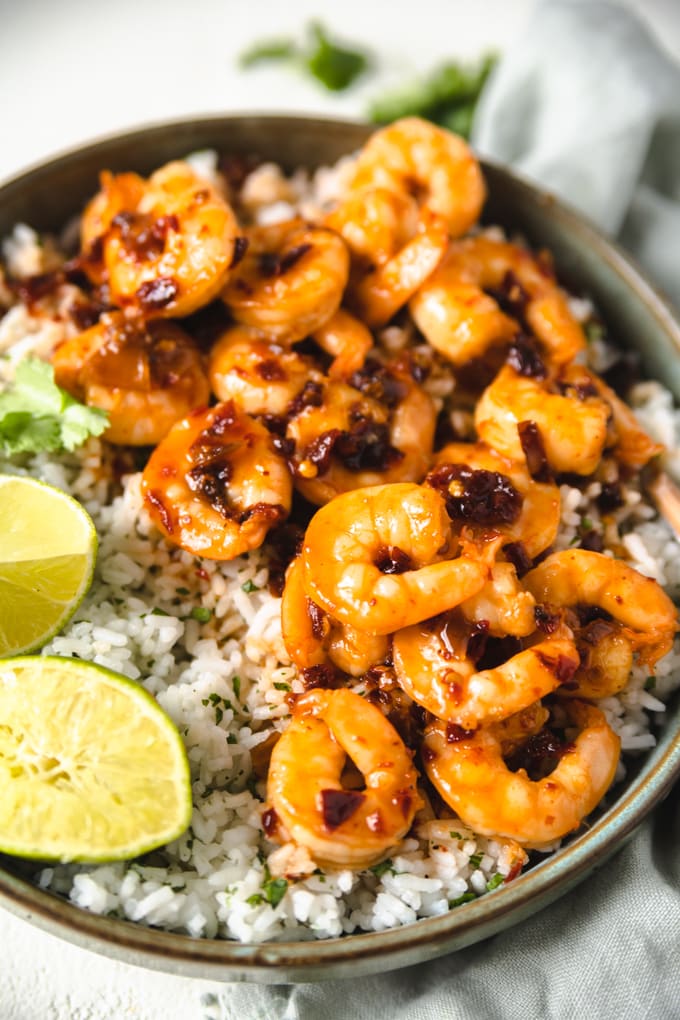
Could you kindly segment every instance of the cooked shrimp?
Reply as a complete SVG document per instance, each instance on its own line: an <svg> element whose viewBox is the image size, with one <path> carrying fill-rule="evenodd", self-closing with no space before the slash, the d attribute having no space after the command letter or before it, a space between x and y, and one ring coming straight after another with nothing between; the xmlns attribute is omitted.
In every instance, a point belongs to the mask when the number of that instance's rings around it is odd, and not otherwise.
<svg viewBox="0 0 680 1020"><path fill-rule="evenodd" d="M510 514L495 521L492 526L504 536L504 544L521 543L528 558L532 560L551 545L557 536L560 519L560 490L553 482L538 482L531 477L524 462L510 460L483 443L468 443L454 442L447 445L435 454L434 467L427 484L436 484L439 478L446 486L439 489L445 497L450 496L459 504L466 499L472 523L479 518L480 510L488 513L503 496L503 479L508 480L521 498L521 505L515 519L509 519ZM473 475L464 481L462 475L442 470L446 464L472 469Z"/></svg>
<svg viewBox="0 0 680 1020"><path fill-rule="evenodd" d="M228 401L178 421L153 452L143 472L142 489L145 506L156 526L171 542L195 555L220 560L228 560L260 546L270 528L288 515L291 506L292 484L286 462L274 451L270 434L263 426Z"/></svg>
<svg viewBox="0 0 680 1020"><path fill-rule="evenodd" d="M523 578L523 583L538 601L553 607L563 607L585 605L596 606L604 610L624 626L624 635L635 648L642 649L641 660L650 666L670 650L678 624L676 608L671 600L655 580L645 576L624 562L599 553L582 549L569 549L552 554Z"/></svg>
<svg viewBox="0 0 680 1020"><path fill-rule="evenodd" d="M154 445L162 439L174 423L194 409L208 404L210 393L199 350L191 338L174 323L159 320L146 323L119 313L106 313L96 325L64 342L55 351L52 358L56 382L79 400L107 411L110 422L103 436L113 444Z"/></svg>
<svg viewBox="0 0 680 1020"><path fill-rule="evenodd" d="M525 847L540 849L576 829L602 798L613 780L620 754L620 739L607 724L604 714L594 706L576 700L563 703L561 709L569 725L578 729L578 735L567 747L554 769L547 777L532 782L524 769L510 772L502 757L501 737L491 728L481 729L460 739L448 740L446 722L436 721L426 731L423 747L423 757L428 775L444 799L472 830L488 836L502 835L516 840Z"/></svg>
<svg viewBox="0 0 680 1020"><path fill-rule="evenodd" d="M303 566L301 558L297 557L288 568L281 604L281 621L283 642L292 662L301 670L331 662L344 672L357 677L366 672L372 665L384 661L388 652L388 640L386 636L371 635L335 621L307 596L303 582Z"/></svg>
<svg viewBox="0 0 680 1020"><path fill-rule="evenodd" d="M445 220L426 208L421 214L415 234L390 259L351 282L349 290L349 299L360 318L373 328L386 324L423 284L437 267L445 253L448 241L448 235Z"/></svg>
<svg viewBox="0 0 680 1020"><path fill-rule="evenodd" d="M475 424L480 439L503 455L517 461L523 460L524 451L518 426L532 422L538 429L549 467L558 473L569 472L585 475L591 474L599 463L606 440L609 409L605 401L589 394L582 397L572 392L565 395L551 392L545 383L522 375L506 364L491 384L486 388L475 408Z"/></svg>
<svg viewBox="0 0 680 1020"><path fill-rule="evenodd" d="M434 490L408 483L398 483L356 490L340 495L317 511L307 529L302 550L305 591L316 603L341 622L373 634L388 634L452 608L473 595L482 587L489 574L489 560L498 548L491 542L486 550L464 543L459 555L442 498Z"/></svg>
<svg viewBox="0 0 680 1020"><path fill-rule="evenodd" d="M429 342L457 367L485 354L489 347L508 341L519 331L519 323L500 309L497 303L485 290L508 290L511 301L516 290L516 306L542 345L551 362L556 365L568 363L586 345L583 330L570 311L566 297L557 284L552 274L533 254L517 245L480 236L452 243L443 262L411 300L410 311L418 326Z"/></svg>
<svg viewBox="0 0 680 1020"><path fill-rule="evenodd" d="M377 708L349 690L312 690L297 701L290 724L274 747L268 777L267 798L276 815L274 837L282 841L291 840L307 849L318 864L359 869L368 867L405 836L411 825L420 800L416 787L417 775L409 753L395 729ZM343 768L348 757L364 776L363 790L344 789L341 777Z"/></svg>
<svg viewBox="0 0 680 1020"><path fill-rule="evenodd" d="M577 631L577 643L581 664L568 687L560 692L564 695L575 696L590 700L596 700L618 694L628 683L633 665L633 647L620 624L600 619L599 618Z"/></svg>
<svg viewBox="0 0 680 1020"><path fill-rule="evenodd" d="M210 353L208 373L212 390L220 400L232 399L250 415L268 414L283 415L289 405L302 390L309 379L322 379L321 373L315 370L313 362L298 353L267 343L259 332L248 327L236 325L229 328L217 340Z"/></svg>
<svg viewBox="0 0 680 1020"><path fill-rule="evenodd" d="M354 173L349 182L348 190L357 191L379 187L415 197L423 210L430 210L445 220L449 235L456 237L463 235L477 220L486 196L484 180L480 167L469 147L461 137L417 117L408 117L397 121L373 134L359 154Z"/></svg>
<svg viewBox="0 0 680 1020"><path fill-rule="evenodd" d="M664 452L664 446L652 440L640 425L634 413L595 372L587 372L588 376L600 396L608 403L611 410L611 424L614 435L614 451L617 458L621 463L636 470L642 469L650 460Z"/></svg>
<svg viewBox="0 0 680 1020"><path fill-rule="evenodd" d="M334 358L328 372L329 378L346 378L361 369L374 342L371 331L359 320L340 307L333 316L311 334L313 338L320 347Z"/></svg>
<svg viewBox="0 0 680 1020"><path fill-rule="evenodd" d="M370 393L372 379L377 392L388 390L387 402L376 399L356 388L338 380L329 380L316 400L289 418L286 436L295 442L297 471L295 484L304 497L314 504L323 504L343 492L371 485L402 481L421 481L429 467L436 423L436 413L431 399L406 373L395 366L385 368L376 364L361 382Z"/></svg>
<svg viewBox="0 0 680 1020"><path fill-rule="evenodd" d="M535 599L519 582L515 567L510 562L496 562L491 568L489 578L479 592L461 604L461 610L464 616L469 622L476 623L486 622L489 634L501 637L505 635L520 637L529 636L535 629Z"/></svg>
<svg viewBox="0 0 680 1020"><path fill-rule="evenodd" d="M112 301L119 306L139 309L146 317L185 316L217 297L223 288L232 265L239 258L243 243L233 211L211 183L200 176L185 162L175 161L160 168L146 181L133 174L101 174L101 190L84 211L81 228L82 245L97 275L96 260L92 256L101 238L103 269L107 278Z"/></svg>
<svg viewBox="0 0 680 1020"><path fill-rule="evenodd" d="M353 257L360 265L376 267L384 264L416 234L418 227L418 206L414 196L382 188L369 188L359 191L350 191L338 206L328 214L325 221L327 225L342 235Z"/></svg>
<svg viewBox="0 0 680 1020"><path fill-rule="evenodd" d="M331 229L309 225L296 219L271 225L251 227L246 232L248 250L232 276L222 296L235 319L244 324L261 330L271 339L288 344L301 340L316 330L337 311L344 293L349 271L349 254L343 239Z"/></svg>
<svg viewBox="0 0 680 1020"><path fill-rule="evenodd" d="M566 630L519 652L497 667L479 671L466 654L457 655L449 640L449 633L446 625L433 628L426 624L413 626L397 632L393 637L393 661L398 682L410 697L439 718L470 730L504 719L526 708L555 690L562 683L571 680L580 662L574 643Z"/></svg>

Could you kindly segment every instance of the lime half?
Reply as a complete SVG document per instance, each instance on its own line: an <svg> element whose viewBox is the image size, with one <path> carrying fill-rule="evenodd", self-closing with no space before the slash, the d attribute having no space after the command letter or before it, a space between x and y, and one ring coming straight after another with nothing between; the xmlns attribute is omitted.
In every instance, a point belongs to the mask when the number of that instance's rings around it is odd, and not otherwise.
<svg viewBox="0 0 680 1020"><path fill-rule="evenodd" d="M90 586L97 550L97 536L92 520L80 504L62 491L31 478L0 474L0 657L38 649L60 630L75 611Z"/></svg>
<svg viewBox="0 0 680 1020"><path fill-rule="evenodd" d="M27 656L0 661L0 852L45 860L95 862L131 858L177 838L189 825L192 807L188 759L178 731L158 704L140 685L95 664L57 657Z"/></svg>

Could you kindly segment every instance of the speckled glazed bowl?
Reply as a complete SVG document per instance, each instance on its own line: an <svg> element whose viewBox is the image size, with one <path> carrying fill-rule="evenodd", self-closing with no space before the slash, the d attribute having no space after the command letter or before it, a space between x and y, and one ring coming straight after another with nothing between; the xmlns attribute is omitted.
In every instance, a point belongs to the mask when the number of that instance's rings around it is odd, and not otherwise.
<svg viewBox="0 0 680 1020"><path fill-rule="evenodd" d="M0 906L53 933L86 948L132 964L201 978L271 982L309 981L373 973L422 962L476 942L521 921L567 892L621 847L645 816L663 799L680 773L680 704L676 698L656 748L644 760L615 803L586 833L509 885L445 915L384 932L320 941L251 945L219 940L199 940L85 912L31 884L29 864L0 856ZM316 119L253 115L237 117L214 117L148 127L94 143L54 159L8 182L0 190L0 237L20 220L42 230L59 228L96 189L99 169L150 171L164 162L200 148L259 155L291 169L330 163L361 145L370 130L363 125ZM661 378L680 398L680 328L669 308L625 255L570 210L500 167L485 165L490 195L484 219L521 231L531 242L552 250L560 278L568 287L591 294L617 342L640 350L647 373Z"/></svg>

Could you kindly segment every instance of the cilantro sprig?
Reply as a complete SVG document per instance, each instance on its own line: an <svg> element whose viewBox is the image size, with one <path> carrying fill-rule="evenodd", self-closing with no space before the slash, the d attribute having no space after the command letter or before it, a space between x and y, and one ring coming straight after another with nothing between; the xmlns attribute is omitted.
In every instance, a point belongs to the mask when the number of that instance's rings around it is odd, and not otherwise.
<svg viewBox="0 0 680 1020"><path fill-rule="evenodd" d="M90 437L100 435L108 425L108 415L102 410L83 405L55 383L53 367L38 359L26 359L17 364L14 382L0 393L0 448L6 456L22 453L72 451Z"/></svg>
<svg viewBox="0 0 680 1020"><path fill-rule="evenodd" d="M306 37L301 43L289 38L276 38L259 41L241 54L238 61L240 67L246 69L252 68L268 62L282 62L300 68L318 81L330 91L342 91L350 87L372 65L372 58L365 49L351 45L345 45L332 38L320 22L313 22L308 26Z"/></svg>

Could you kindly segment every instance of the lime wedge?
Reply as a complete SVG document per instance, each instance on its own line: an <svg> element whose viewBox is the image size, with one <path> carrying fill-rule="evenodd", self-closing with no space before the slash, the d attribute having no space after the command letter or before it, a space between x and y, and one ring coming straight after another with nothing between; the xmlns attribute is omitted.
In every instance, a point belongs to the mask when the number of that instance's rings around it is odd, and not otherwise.
<svg viewBox="0 0 680 1020"><path fill-rule="evenodd" d="M97 550L97 537L92 520L80 504L62 491L30 478L0 474L0 656L14 655L38 649L60 630L75 611L90 586Z"/></svg>
<svg viewBox="0 0 680 1020"><path fill-rule="evenodd" d="M189 825L192 807L188 759L177 729L155 700L138 684L95 664L58 657L27 656L0 661L0 852L45 860L96 862L131 858L177 838Z"/></svg>

